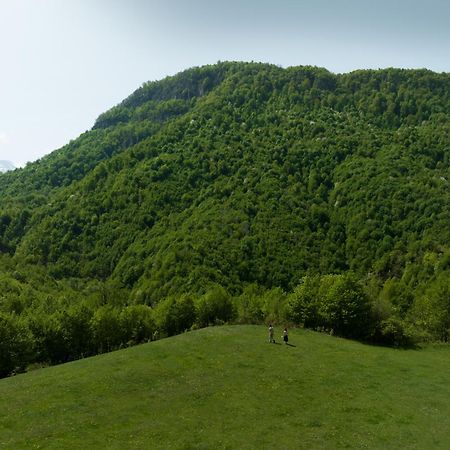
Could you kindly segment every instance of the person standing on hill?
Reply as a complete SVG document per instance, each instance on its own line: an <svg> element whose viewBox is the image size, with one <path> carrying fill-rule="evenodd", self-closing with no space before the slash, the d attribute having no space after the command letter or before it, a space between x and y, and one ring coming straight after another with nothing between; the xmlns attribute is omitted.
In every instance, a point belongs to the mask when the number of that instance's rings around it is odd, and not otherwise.
<svg viewBox="0 0 450 450"><path fill-rule="evenodd" d="M269 324L269 343L275 343L274 334L274 329L272 325L273 324Z"/></svg>
<svg viewBox="0 0 450 450"><path fill-rule="evenodd" d="M282 335L283 341L286 343L284 344L288 344L288 332L286 327L283 332L283 337Z"/></svg>

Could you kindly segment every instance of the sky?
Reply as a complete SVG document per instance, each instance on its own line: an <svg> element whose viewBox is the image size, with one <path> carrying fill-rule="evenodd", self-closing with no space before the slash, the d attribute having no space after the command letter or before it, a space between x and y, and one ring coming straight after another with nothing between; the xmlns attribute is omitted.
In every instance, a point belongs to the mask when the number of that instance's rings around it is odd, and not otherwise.
<svg viewBox="0 0 450 450"><path fill-rule="evenodd" d="M355 69L396 67L407 68L427 68L437 72L450 72L450 1L442 0L160 0L0 0L0 160L9 160L21 166L55 150L92 127L98 115L120 102L145 82L160 79L188 68L227 60L268 62L285 67L303 65L321 66L335 73L349 72Z"/></svg>

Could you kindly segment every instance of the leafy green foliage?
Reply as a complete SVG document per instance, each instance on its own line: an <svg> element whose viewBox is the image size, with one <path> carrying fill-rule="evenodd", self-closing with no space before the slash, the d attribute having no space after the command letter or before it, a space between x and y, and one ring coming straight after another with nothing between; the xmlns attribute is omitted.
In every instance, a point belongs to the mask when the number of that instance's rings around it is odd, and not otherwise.
<svg viewBox="0 0 450 450"><path fill-rule="evenodd" d="M14 371L20 371L24 369L31 358L31 353L32 340L28 329L24 326L23 321L19 320L16 316L0 313L0 377L7 375Z"/></svg>
<svg viewBox="0 0 450 450"><path fill-rule="evenodd" d="M215 287L199 298L196 307L196 311L198 319L199 325L204 327L213 324L222 323L232 320L235 314L232 301L229 295L222 286Z"/></svg>
<svg viewBox="0 0 450 450"><path fill-rule="evenodd" d="M302 324L307 327L325 329L342 336L353 338L367 339L371 334L370 326L373 321L370 301L362 286L352 274L347 273L340 275L310 276L305 277L302 282L293 292L288 299L287 317L295 323Z"/></svg>
<svg viewBox="0 0 450 450"><path fill-rule="evenodd" d="M306 327L311 328L315 328L320 326L324 326L322 319L319 314L320 303L319 298L320 276L306 276L302 281L289 296L288 301L287 315L294 323L301 324Z"/></svg>
<svg viewBox="0 0 450 450"><path fill-rule="evenodd" d="M436 340L440 340L448 342L450 335L450 278L449 273L443 273L430 283L421 296L419 296L414 306L412 313L418 323L423 329L429 333L429 338Z"/></svg>
<svg viewBox="0 0 450 450"><path fill-rule="evenodd" d="M155 311L157 327L169 336L175 335L190 329L196 320L196 312L194 302L190 296L183 295L177 298L170 297L159 303Z"/></svg>
<svg viewBox="0 0 450 450"><path fill-rule="evenodd" d="M370 303L362 287L352 275L348 274L343 275L327 276L319 290L319 313L322 316L326 326L330 328L339 335L356 338L362 338L368 335L368 327L370 323ZM321 288L325 285L325 289Z"/></svg>

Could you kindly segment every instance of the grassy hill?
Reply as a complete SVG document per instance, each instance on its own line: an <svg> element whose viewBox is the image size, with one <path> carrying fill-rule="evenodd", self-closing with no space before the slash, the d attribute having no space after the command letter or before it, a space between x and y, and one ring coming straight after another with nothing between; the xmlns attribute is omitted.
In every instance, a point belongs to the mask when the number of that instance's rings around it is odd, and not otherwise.
<svg viewBox="0 0 450 450"><path fill-rule="evenodd" d="M375 448L442 449L450 447L448 420L450 416L450 383L448 377L450 350L448 346L431 346L421 350L397 350L370 346L299 329L290 332L292 346L268 344L265 326L225 326L204 329L151 343L58 366L39 370L0 381L0 449L66 449L106 448L111 449L224 449Z"/></svg>

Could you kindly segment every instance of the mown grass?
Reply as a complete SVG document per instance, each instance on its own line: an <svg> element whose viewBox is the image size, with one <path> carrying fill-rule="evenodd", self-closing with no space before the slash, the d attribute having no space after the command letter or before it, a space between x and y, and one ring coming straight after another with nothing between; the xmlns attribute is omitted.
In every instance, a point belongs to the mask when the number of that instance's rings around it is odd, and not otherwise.
<svg viewBox="0 0 450 450"><path fill-rule="evenodd" d="M0 449L44 448L49 449L330 449L348 448L419 449L450 449L450 380L450 347L437 346L419 350L397 350L370 346L304 330L291 330L290 339L293 346L268 344L265 326L225 326L204 329L148 344L63 365L39 370L0 381Z"/></svg>

